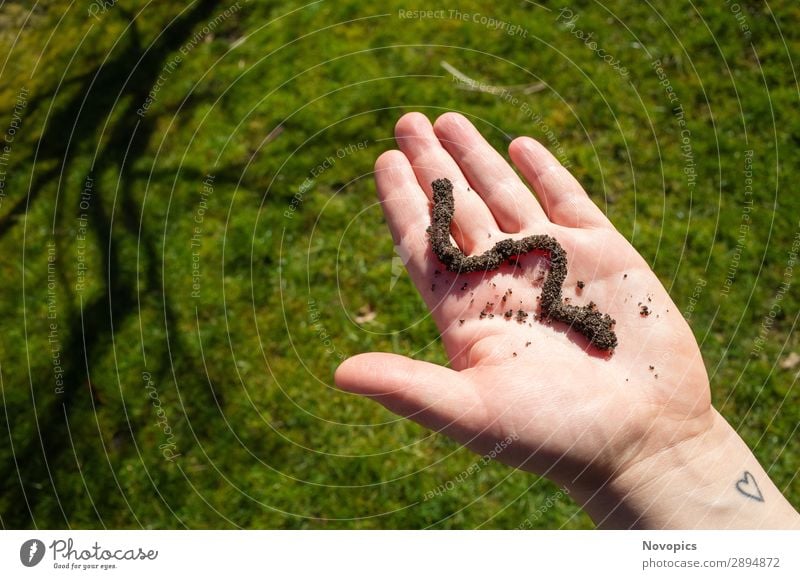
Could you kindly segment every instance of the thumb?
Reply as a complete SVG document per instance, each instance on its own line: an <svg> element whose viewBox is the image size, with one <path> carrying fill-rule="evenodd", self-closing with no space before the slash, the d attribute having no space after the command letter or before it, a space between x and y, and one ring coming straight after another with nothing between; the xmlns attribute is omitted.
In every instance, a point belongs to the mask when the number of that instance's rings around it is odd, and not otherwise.
<svg viewBox="0 0 800 579"><path fill-rule="evenodd" d="M483 405L471 382L452 369L399 355L384 353L367 353L348 358L336 369L334 380L340 389L372 398L394 413L411 419L428 428L445 433L462 442L467 441L485 428L484 411Z"/></svg>

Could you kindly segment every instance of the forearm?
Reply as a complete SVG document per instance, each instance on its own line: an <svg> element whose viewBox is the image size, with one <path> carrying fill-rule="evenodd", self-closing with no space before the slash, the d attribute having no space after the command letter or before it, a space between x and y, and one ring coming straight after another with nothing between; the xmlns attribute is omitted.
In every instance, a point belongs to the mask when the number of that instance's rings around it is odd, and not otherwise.
<svg viewBox="0 0 800 579"><path fill-rule="evenodd" d="M779 491L735 430L713 409L713 425L708 431L640 462L614 478L601 488L591 492L579 489L574 494L600 527L619 528L710 528L717 529L800 528L800 516Z"/></svg>

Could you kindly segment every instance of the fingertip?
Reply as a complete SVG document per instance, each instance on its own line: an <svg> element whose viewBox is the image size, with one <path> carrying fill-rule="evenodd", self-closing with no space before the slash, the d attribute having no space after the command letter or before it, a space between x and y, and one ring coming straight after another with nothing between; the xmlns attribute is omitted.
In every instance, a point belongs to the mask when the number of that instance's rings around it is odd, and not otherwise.
<svg viewBox="0 0 800 579"><path fill-rule="evenodd" d="M402 168L406 165L410 165L406 156L401 151L393 149L384 152L379 155L375 162L374 169L376 173L380 173Z"/></svg>
<svg viewBox="0 0 800 579"><path fill-rule="evenodd" d="M386 393L387 387L396 377L396 366L405 362L405 358L398 355L379 352L369 352L355 355L343 361L336 369L334 375L334 381L337 387L344 391L364 395L373 395ZM389 387L389 392L393 388Z"/></svg>
<svg viewBox="0 0 800 579"><path fill-rule="evenodd" d="M366 354L358 354L358 355L347 358L337 367L334 373L334 382L337 388L344 391L353 393L357 392L359 383L356 379L359 373L358 369L361 365L362 359Z"/></svg>
<svg viewBox="0 0 800 579"><path fill-rule="evenodd" d="M512 159L516 165L518 158L521 162L525 156L533 157L537 157L537 161L541 159L542 155L550 156L549 151L537 140L527 136L521 136L516 138L509 144L508 151Z"/></svg>
<svg viewBox="0 0 800 579"><path fill-rule="evenodd" d="M411 208L406 204L410 203L414 205L420 204L424 206L427 214L427 200L424 191L420 188L410 162L404 153L398 150L389 150L381 154L375 162L374 175L377 186L378 198L384 201L391 199L402 199L404 204L401 212L407 212Z"/></svg>
<svg viewBox="0 0 800 579"><path fill-rule="evenodd" d="M520 136L512 140L509 145L508 148L509 155L511 156L522 151L526 145L526 141L531 139L525 136Z"/></svg>
<svg viewBox="0 0 800 579"><path fill-rule="evenodd" d="M427 116L419 112L414 111L404 114L397 122L395 126L395 137L399 143L401 139L417 135L419 132L431 129L431 123Z"/></svg>
<svg viewBox="0 0 800 579"><path fill-rule="evenodd" d="M457 112L449 111L439 116L435 121L433 125L434 131L438 134L445 132L449 129L469 127L473 127L472 123L462 114Z"/></svg>

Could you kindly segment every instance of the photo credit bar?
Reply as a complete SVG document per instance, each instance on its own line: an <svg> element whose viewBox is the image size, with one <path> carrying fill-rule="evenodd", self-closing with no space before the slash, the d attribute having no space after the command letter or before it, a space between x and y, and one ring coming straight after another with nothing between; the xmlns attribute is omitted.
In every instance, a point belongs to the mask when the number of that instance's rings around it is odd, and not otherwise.
<svg viewBox="0 0 800 579"><path fill-rule="evenodd" d="M47 577L102 572L101 576L120 578L163 577L200 571L202 577L223 573L229 576L250 576L256 568L267 577L318 576L329 578L374 578L378 569L382 578L436 577L483 578L501 575L642 577L649 576L726 577L800 577L800 555L796 554L800 531L554 531L550 530L478 531L205 531L5 531L0 534L0 571L3 577Z"/></svg>

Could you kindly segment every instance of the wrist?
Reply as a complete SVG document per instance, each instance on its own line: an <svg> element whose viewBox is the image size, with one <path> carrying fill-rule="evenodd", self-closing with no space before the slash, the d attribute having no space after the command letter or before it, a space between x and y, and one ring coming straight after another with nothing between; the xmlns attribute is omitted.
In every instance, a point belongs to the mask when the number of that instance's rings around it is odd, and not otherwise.
<svg viewBox="0 0 800 579"><path fill-rule="evenodd" d="M647 454L606 477L602 483L592 488L576 488L573 493L600 527L622 528L784 528L800 526L800 517L775 486L736 432L715 409L711 408L692 428L693 433L675 440Z"/></svg>

